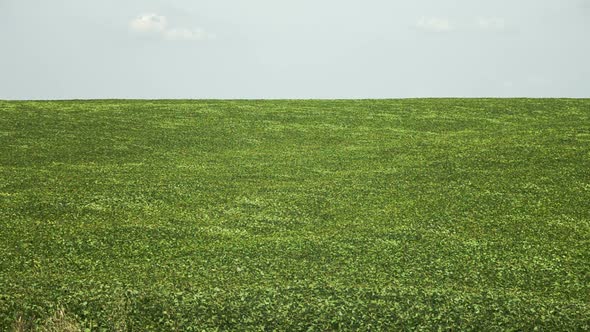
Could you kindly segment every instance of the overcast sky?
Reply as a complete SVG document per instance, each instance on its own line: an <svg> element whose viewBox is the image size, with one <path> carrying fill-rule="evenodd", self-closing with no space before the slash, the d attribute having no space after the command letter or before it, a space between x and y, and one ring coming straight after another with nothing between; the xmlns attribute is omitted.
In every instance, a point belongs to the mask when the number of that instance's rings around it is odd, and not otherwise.
<svg viewBox="0 0 590 332"><path fill-rule="evenodd" d="M152 98L362 98L514 96L543 97L590 97L590 0L241 0L0 0L0 99Z"/></svg>

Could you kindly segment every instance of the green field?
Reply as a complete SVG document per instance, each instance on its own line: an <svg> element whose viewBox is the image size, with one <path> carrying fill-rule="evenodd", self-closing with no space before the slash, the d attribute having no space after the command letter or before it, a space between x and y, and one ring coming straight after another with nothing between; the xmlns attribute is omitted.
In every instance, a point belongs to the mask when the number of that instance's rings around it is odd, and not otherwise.
<svg viewBox="0 0 590 332"><path fill-rule="evenodd" d="M590 330L590 99L411 99L405 100L293 101L92 101L0 102L0 330L60 328L103 331L192 330L531 330Z"/></svg>

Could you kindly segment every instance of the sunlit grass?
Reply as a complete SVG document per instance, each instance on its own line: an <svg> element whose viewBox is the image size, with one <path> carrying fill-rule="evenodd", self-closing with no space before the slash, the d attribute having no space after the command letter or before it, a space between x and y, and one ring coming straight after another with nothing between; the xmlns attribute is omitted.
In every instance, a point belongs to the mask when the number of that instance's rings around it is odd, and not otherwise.
<svg viewBox="0 0 590 332"><path fill-rule="evenodd" d="M488 99L421 99L411 100L321 101L114 101L0 102L0 330L24 327L41 329L53 320L81 329L132 330L272 329L289 330L381 329L532 330L589 330L590 321L590 100Z"/></svg>

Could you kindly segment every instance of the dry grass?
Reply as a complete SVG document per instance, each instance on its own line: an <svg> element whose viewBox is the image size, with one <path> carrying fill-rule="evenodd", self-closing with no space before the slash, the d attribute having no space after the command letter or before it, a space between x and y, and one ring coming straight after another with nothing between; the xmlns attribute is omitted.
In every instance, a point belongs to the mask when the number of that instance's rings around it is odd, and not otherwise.
<svg viewBox="0 0 590 332"><path fill-rule="evenodd" d="M77 332L81 331L81 326L77 323L75 319L68 315L63 309L59 309L49 318L45 321L43 325L39 326L35 326L32 322L25 319L21 316L16 320L13 327L13 331L16 332L39 331L40 332Z"/></svg>

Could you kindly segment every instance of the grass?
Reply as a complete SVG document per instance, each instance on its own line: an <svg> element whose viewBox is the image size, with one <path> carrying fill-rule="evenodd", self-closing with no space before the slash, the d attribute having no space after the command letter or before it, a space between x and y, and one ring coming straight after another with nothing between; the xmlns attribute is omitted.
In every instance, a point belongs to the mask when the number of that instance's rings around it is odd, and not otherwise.
<svg viewBox="0 0 590 332"><path fill-rule="evenodd" d="M414 100L305 101L88 101L0 102L0 330L60 330L134 331L155 330L518 330L590 330L590 100L552 99L418 99Z"/></svg>

